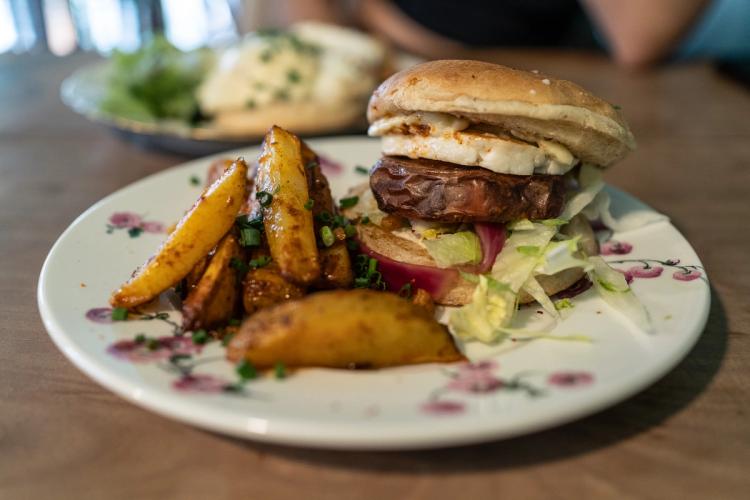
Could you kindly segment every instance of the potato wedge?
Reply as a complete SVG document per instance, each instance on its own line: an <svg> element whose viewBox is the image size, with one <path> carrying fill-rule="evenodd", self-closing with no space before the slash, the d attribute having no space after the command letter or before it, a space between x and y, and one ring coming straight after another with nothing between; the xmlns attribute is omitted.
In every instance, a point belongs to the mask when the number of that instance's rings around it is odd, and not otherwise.
<svg viewBox="0 0 750 500"><path fill-rule="evenodd" d="M186 276L190 271L219 241L231 228L241 206L246 199L247 166L243 160L238 160L208 189L203 193L190 210L186 213L155 255L136 271L132 278L115 291L110 299L111 306L132 308L145 303L151 300Z"/></svg>
<svg viewBox="0 0 750 500"><path fill-rule="evenodd" d="M320 250L321 268L321 277L315 282L313 286L318 289L350 288L354 279L353 271L349 254L345 241L338 241L331 246Z"/></svg>
<svg viewBox="0 0 750 500"><path fill-rule="evenodd" d="M266 266L248 271L243 284L243 305L246 313L250 315L281 302L303 297L305 293L305 288L291 282L282 276L277 265L273 262Z"/></svg>
<svg viewBox="0 0 750 500"><path fill-rule="evenodd" d="M422 308L393 294L360 289L346 291L338 290L312 294L301 300L286 302L261 311L245 320L229 344L226 356L235 363L245 358L259 368L268 368L279 362L291 367L374 368L407 364L460 361L465 359L455 345L448 331Z"/></svg>
<svg viewBox="0 0 750 500"><path fill-rule="evenodd" d="M259 166L256 185L257 192L272 196L270 203L263 210L264 227L272 259L276 262L282 275L286 278L300 285L308 285L320 276L320 263L313 223L312 212L304 208L309 198L306 176L302 159L300 142L297 137L274 125L266 136L263 145L263 152L259 159Z"/></svg>
<svg viewBox="0 0 750 500"><path fill-rule="evenodd" d="M233 258L240 258L241 250L236 237L230 233L225 236L218 245L214 254L197 284L189 293L182 306L183 319L182 324L184 331L190 331L200 329L208 329L222 325L234 317L240 297L240 288L236 270L230 266Z"/></svg>

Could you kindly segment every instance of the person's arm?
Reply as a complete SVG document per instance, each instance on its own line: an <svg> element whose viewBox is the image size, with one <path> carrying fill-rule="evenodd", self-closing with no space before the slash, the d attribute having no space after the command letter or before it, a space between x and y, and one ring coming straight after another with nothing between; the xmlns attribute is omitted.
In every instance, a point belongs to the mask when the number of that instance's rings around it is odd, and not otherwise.
<svg viewBox="0 0 750 500"><path fill-rule="evenodd" d="M631 67L642 67L654 64L670 54L711 0L582 0L583 5L596 25L607 39L613 58L620 64Z"/></svg>

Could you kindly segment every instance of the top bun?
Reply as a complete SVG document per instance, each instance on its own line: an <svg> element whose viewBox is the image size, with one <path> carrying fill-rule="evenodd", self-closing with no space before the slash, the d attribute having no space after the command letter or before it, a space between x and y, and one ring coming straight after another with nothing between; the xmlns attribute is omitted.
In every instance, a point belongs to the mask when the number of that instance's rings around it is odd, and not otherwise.
<svg viewBox="0 0 750 500"><path fill-rule="evenodd" d="M393 75L379 86L370 99L367 114L369 122L394 115L422 111L447 113L463 117L473 122L498 126L528 140L541 139L553 140L565 146L582 161L605 167L619 160L636 147L634 138L621 114L610 104L571 82L552 78L536 72L523 71L485 62L465 60L438 60L417 65Z"/></svg>

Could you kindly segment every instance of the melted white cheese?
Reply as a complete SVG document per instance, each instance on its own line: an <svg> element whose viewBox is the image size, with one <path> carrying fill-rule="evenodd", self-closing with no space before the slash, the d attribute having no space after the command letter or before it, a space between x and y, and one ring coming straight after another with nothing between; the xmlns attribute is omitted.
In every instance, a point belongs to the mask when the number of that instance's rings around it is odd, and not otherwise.
<svg viewBox="0 0 750 500"><path fill-rule="evenodd" d="M579 162L565 147L552 141L538 140L537 145L487 133L473 133L466 130L471 124L466 120L445 113L414 113L384 118L374 122L367 131L370 136L382 136L382 153L389 155L401 155L413 158L424 158L449 162L460 165L483 167L498 173L521 175L541 174L560 175L565 174Z"/></svg>

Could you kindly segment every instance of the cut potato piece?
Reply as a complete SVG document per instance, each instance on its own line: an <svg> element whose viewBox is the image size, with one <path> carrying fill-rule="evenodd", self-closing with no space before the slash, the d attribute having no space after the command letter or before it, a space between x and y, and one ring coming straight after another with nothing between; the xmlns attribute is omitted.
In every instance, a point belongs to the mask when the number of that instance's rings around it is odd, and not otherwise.
<svg viewBox="0 0 750 500"><path fill-rule="evenodd" d="M297 137L274 125L266 136L263 145L263 152L259 159L259 165L256 184L259 201L263 207L263 217L265 232L272 259L276 262L282 275L289 280L301 285L308 285L320 276L320 264L311 210L305 208L309 198L305 168L302 158L300 141Z"/></svg>
<svg viewBox="0 0 750 500"><path fill-rule="evenodd" d="M189 293L182 306L183 320L183 330L188 331L202 329L208 329L222 325L234 317L236 311L240 293L237 271L231 267L232 258L240 258L241 253L239 245L234 235L228 234L221 241L198 283Z"/></svg>
<svg viewBox="0 0 750 500"><path fill-rule="evenodd" d="M305 288L290 282L280 274L278 267L274 262L261 268L250 270L246 275L243 286L243 305L248 316L260 310L284 301L303 297L305 293Z"/></svg>
<svg viewBox="0 0 750 500"><path fill-rule="evenodd" d="M245 358L259 368L271 367L280 362L290 367L375 368L408 364L461 361L465 359L455 345L448 331L421 307L393 294L360 289L345 291L340 290L316 293L300 300L286 302L261 311L246 319L229 344L227 354L229 360L237 362Z"/></svg>
<svg viewBox="0 0 750 500"><path fill-rule="evenodd" d="M314 284L314 288L321 289L348 288L352 285L354 278L350 257L345 241L338 241L330 247L320 250L321 268L321 276Z"/></svg>
<svg viewBox="0 0 750 500"><path fill-rule="evenodd" d="M153 257L137 270L131 279L114 292L110 300L111 306L132 308L150 301L185 277L190 271L219 241L231 228L240 208L246 199L247 166L243 160L238 160L208 189L204 192L194 205L184 216Z"/></svg>

